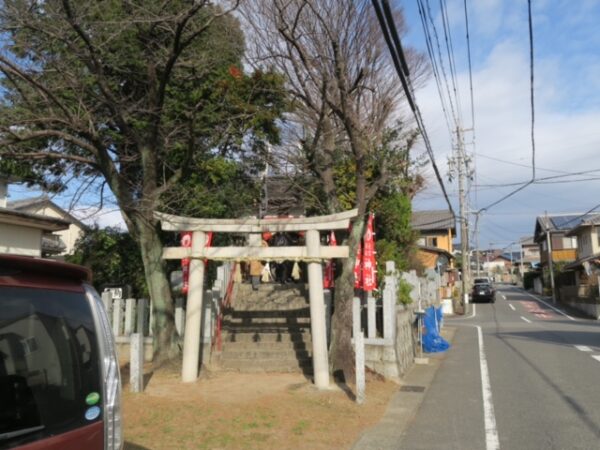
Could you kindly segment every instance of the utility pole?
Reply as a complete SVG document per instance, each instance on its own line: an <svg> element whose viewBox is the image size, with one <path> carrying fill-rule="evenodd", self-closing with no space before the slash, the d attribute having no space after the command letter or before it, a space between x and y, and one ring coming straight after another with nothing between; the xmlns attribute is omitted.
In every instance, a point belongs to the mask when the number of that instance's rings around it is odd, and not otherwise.
<svg viewBox="0 0 600 450"><path fill-rule="evenodd" d="M547 259L550 276L552 300L554 304L556 302L555 289L555 283L553 270L553 266L552 249L550 232L549 221L547 211L545 215L546 221L546 230L547 252Z"/></svg>
<svg viewBox="0 0 600 450"><path fill-rule="evenodd" d="M469 301L470 270L468 253L469 247L467 207L466 188L467 167L468 163L465 153L461 133L461 129L456 127L457 140L454 153L452 157L449 161L450 171L450 178L454 177L454 169L456 169L456 175L458 179L459 197L459 219L461 231L461 260L462 270L461 285L462 303L465 314Z"/></svg>
<svg viewBox="0 0 600 450"><path fill-rule="evenodd" d="M521 238L520 243L520 272L521 280L522 284L524 282L523 277L524 279L524 269L523 260L524 256L523 247L523 241Z"/></svg>
<svg viewBox="0 0 600 450"><path fill-rule="evenodd" d="M480 260L479 237L479 219L481 211L477 211L475 214L475 239L476 261L476 276L479 277L480 275Z"/></svg>

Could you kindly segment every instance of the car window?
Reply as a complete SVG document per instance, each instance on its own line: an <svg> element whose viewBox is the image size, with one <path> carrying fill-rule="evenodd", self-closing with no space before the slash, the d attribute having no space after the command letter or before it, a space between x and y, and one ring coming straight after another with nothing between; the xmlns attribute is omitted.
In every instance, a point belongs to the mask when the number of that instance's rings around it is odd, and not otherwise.
<svg viewBox="0 0 600 450"><path fill-rule="evenodd" d="M0 448L8 448L61 433L101 420L100 399L101 395L100 372L96 334L91 309L84 293L80 293L13 287L0 287Z"/></svg>
<svg viewBox="0 0 600 450"><path fill-rule="evenodd" d="M486 278L476 278L475 277L474 284L489 284L489 280Z"/></svg>

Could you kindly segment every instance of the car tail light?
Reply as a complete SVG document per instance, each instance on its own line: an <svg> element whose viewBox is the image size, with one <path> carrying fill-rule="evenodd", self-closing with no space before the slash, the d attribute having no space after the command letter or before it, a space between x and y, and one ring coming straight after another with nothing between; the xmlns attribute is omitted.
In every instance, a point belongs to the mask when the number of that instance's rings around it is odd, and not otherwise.
<svg viewBox="0 0 600 450"><path fill-rule="evenodd" d="M119 450L123 447L121 412L121 385L119 368L115 350L115 346L111 328L102 301L96 293L92 291L93 296L95 303L95 308L101 330L98 330L100 335L99 342L102 353L102 362L104 393L104 406L105 450Z"/></svg>

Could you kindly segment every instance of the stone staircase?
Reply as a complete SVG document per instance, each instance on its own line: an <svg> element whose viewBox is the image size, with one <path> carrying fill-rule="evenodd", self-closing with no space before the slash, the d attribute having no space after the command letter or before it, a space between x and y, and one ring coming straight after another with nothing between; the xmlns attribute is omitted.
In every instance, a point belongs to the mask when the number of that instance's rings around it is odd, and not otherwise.
<svg viewBox="0 0 600 450"><path fill-rule="evenodd" d="M236 284L231 306L224 311L222 326L222 351L220 357L221 367L226 370L236 370L242 372L302 372L307 375L312 374L312 345L310 329L310 313L307 288L304 284L261 284L258 291L253 291L250 284Z"/></svg>

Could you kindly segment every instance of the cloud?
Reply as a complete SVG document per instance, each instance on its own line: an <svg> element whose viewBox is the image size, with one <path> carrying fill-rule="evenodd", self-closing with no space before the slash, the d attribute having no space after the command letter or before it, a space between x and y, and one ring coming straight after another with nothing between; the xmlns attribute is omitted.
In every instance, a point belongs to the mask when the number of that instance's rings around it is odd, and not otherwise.
<svg viewBox="0 0 600 450"><path fill-rule="evenodd" d="M597 51L581 40L580 36L593 30L600 14L596 14L593 21L588 15L570 12L562 17L554 2L546 2L534 17L537 28L535 71L535 126L537 178L554 176L562 173L600 169L600 130L597 125L600 121L600 58ZM476 128L477 184L504 184L529 180L532 172L530 167L532 158L529 70L529 51L526 30L526 10L514 14L503 11L502 2L496 1L474 2L476 24L472 36L475 50L473 78ZM537 184L529 187L485 214L482 220L482 245L533 233L535 217L546 212L584 212L600 202L595 194L600 186L600 179L586 182L562 184ZM431 81L417 96L442 174L446 172L446 157L450 152L450 135L445 124L435 83ZM415 199L415 209L437 208L444 207L444 201L431 170L427 170L429 188ZM476 196L472 192L470 209L480 209L512 191L514 187L481 187ZM463 127L470 127L468 76L465 64L459 64L458 78L463 106ZM564 45L552 36L552 30L565 37L573 26L573 40L566 39ZM457 212L456 187L447 184ZM584 177L600 177L600 171ZM467 131L465 137L468 144L472 137ZM454 51L464 52L458 44ZM599 10L588 3L587 8Z"/></svg>

